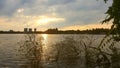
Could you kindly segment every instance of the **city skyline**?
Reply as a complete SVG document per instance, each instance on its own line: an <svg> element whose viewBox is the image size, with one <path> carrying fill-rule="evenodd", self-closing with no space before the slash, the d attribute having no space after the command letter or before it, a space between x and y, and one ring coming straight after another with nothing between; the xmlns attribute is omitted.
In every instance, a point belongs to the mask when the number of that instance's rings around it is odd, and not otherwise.
<svg viewBox="0 0 120 68"><path fill-rule="evenodd" d="M44 31L40 31L36 29L38 28L24 28L24 30L22 31L9 30L7 31L0 31L0 34L100 34L98 35L103 34L107 34L108 33L110 29L104 28L97 28L93 29L81 30L60 30L57 28L51 28ZM114 34L115 32L114 31L110 34Z"/></svg>

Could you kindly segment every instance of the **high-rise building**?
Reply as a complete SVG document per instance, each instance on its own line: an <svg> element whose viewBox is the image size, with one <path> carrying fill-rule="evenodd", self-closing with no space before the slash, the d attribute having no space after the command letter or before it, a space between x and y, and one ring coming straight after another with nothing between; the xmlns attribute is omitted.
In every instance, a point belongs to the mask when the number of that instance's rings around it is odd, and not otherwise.
<svg viewBox="0 0 120 68"><path fill-rule="evenodd" d="M28 28L24 28L24 32L28 32Z"/></svg>
<svg viewBox="0 0 120 68"><path fill-rule="evenodd" d="M29 32L32 32L32 28L29 28Z"/></svg>
<svg viewBox="0 0 120 68"><path fill-rule="evenodd" d="M34 32L37 32L37 30L38 29L34 28Z"/></svg>

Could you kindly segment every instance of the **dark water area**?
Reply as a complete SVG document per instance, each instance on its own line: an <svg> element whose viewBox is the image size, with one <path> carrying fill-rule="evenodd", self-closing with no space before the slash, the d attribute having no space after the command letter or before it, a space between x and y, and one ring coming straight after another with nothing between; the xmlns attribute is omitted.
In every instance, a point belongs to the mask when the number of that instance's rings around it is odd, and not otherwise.
<svg viewBox="0 0 120 68"><path fill-rule="evenodd" d="M78 34L70 34L66 35L62 34L61 35L57 34L58 35L42 34L36 35L14 34L1 34L0 37L0 68L105 68L105 66L103 65L106 65L106 68L110 68L110 66L108 62L104 59L107 63L105 64L100 66L96 63L98 59L96 59L96 55L98 54L98 51L93 49L90 49L88 48L89 46L96 47L100 44L100 42L104 36L105 35L88 35L82 34L84 35ZM104 50L110 53L110 50L107 50L108 46L106 46ZM102 63L102 60L100 60L99 63ZM119 45L118 43L115 45Z"/></svg>

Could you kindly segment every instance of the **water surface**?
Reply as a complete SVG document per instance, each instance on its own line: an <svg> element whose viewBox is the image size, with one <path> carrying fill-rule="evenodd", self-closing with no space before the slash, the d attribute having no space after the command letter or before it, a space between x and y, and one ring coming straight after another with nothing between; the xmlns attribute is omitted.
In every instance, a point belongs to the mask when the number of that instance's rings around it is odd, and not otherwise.
<svg viewBox="0 0 120 68"><path fill-rule="evenodd" d="M20 60L21 56L19 56L19 52L18 50L20 49L21 41L25 40L25 35L23 34L0 34L0 68L31 68L29 67L34 68L38 68L34 66L36 65L33 65L33 67L29 66L30 64L28 59L21 59ZM84 39L87 43L87 41L91 41L95 42L91 45L96 46L100 43L100 40L105 36L103 35L88 35L82 34L84 35L78 34L59 34L61 35L57 34L41 34L37 36L37 38L42 37L43 37L42 41L44 45L43 46L43 51L44 55L47 55L52 54L50 52L52 49L53 48L52 45L56 44L56 43L61 41L65 39L67 37L71 37L76 41L82 40ZM64 64L63 62L57 65L54 65L57 63L52 62L50 63L46 62L40 67L39 68L64 68L83 68L85 67L81 64L84 64L84 62L78 59L78 61L75 61L73 60L65 62ZM74 62L70 64L68 63L66 63L68 62ZM88 37L90 38L85 38Z"/></svg>

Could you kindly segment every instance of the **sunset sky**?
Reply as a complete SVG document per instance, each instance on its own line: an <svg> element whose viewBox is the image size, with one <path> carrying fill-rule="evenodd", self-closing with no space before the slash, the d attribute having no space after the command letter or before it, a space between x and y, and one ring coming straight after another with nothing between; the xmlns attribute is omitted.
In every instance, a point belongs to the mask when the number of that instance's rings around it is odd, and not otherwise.
<svg viewBox="0 0 120 68"><path fill-rule="evenodd" d="M112 2L112 0L110 0L106 5L103 0L0 0L0 30L11 30L9 29L16 30L22 30L26 27L33 28L37 28L39 30L45 30L49 28L56 28L64 30L71 30L69 29L75 30L79 29L81 30L85 29L98 28L104 27L106 28L110 27L111 24L106 24L100 25L102 24L98 23L104 19L106 15L104 14L107 10L109 5L110 6Z"/></svg>

